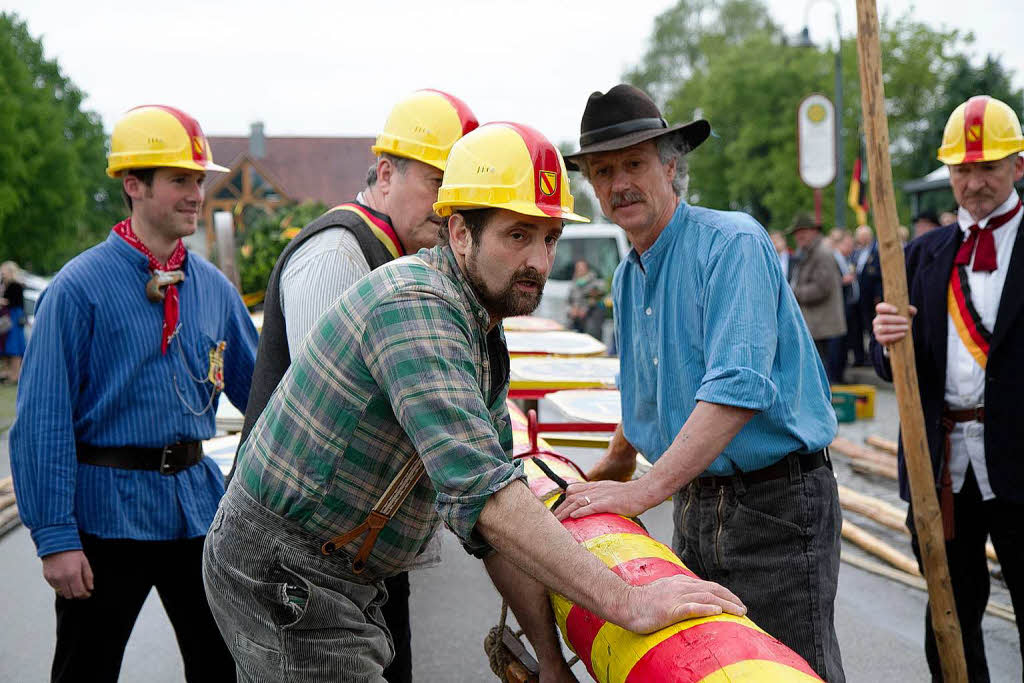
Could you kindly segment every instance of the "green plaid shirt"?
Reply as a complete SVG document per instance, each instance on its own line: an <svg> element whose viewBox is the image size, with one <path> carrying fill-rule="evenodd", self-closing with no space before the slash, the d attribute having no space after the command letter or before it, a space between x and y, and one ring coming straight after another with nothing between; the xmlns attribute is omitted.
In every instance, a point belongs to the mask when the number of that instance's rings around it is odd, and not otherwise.
<svg viewBox="0 0 1024 683"><path fill-rule="evenodd" d="M511 463L512 433L506 402L509 383L509 358L500 324L487 334L489 318L459 268L449 247L439 247L387 263L356 283L326 312L312 329L239 453L236 479L252 497L272 512L325 540L345 532L362 522L407 458L421 457L427 472L380 535L366 566L369 575L387 576L407 569L437 528L439 517L474 554L482 555L490 549L473 528L489 496L523 475L520 463ZM351 557L358 550L362 537L342 549Z"/></svg>

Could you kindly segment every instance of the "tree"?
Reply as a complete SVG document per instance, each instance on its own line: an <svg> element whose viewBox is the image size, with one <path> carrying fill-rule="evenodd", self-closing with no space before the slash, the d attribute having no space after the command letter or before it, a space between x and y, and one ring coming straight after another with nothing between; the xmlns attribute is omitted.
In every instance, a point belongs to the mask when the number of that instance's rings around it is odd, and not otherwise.
<svg viewBox="0 0 1024 683"><path fill-rule="evenodd" d="M747 211L769 228L784 227L796 212L812 207L813 191L800 182L797 169L796 110L801 99L814 91L834 96L834 51L793 47L760 0L681 0L656 19L650 46L639 65L625 75L627 80L651 93L661 104L667 119L674 122L703 117L712 122L713 134L690 158L690 200L712 207ZM956 89L957 69L968 63L963 51L973 37L953 30L937 30L905 16L894 19L885 16L882 23L883 59L895 186L933 169L936 163L921 160L935 152L945 119L953 108L947 103ZM837 114L844 131L844 154L846 173L851 169L860 144L860 92L855 39L842 40L844 108ZM823 217L833 216L834 192L823 191ZM987 68L995 83L1005 71L997 64ZM910 218L905 196L899 196L901 217ZM970 72L963 78L969 83L975 76ZM845 186L850 178L838 179Z"/></svg>
<svg viewBox="0 0 1024 683"><path fill-rule="evenodd" d="M80 109L85 95L64 75L56 62L45 58L41 42L32 38L25 25L13 13L0 13L0 169L0 244L4 245L3 259L12 259L32 270L51 273L78 252L100 240L121 216L119 184L105 176L105 136L98 115Z"/></svg>
<svg viewBox="0 0 1024 683"><path fill-rule="evenodd" d="M239 255L238 263L242 292L246 294L254 294L265 290L274 266L290 238L282 234L290 228L300 229L326 211L326 206L321 203L309 202L282 208L270 213L261 213L246 221L245 232L238 235Z"/></svg>

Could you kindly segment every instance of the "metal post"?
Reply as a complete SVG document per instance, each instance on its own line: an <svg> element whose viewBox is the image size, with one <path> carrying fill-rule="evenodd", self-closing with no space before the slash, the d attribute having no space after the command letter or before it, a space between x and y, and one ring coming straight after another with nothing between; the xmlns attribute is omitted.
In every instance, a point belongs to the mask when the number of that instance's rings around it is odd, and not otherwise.
<svg viewBox="0 0 1024 683"><path fill-rule="evenodd" d="M842 38L839 9L837 5L835 16L837 35L837 40L835 60L835 77L836 163L835 198L835 227L848 227L845 222L846 208L846 200L844 167L843 126L843 97L842 74Z"/></svg>
<svg viewBox="0 0 1024 683"><path fill-rule="evenodd" d="M232 213L225 211L218 211L213 214L219 268L234 286L241 292L240 280L235 259L235 237Z"/></svg>
<svg viewBox="0 0 1024 683"><path fill-rule="evenodd" d="M836 158L835 205L834 213L835 227L845 227L846 203L843 138L843 98L842 75L842 35L840 19L840 6L837 0L829 0L834 7L837 36L834 71L835 87L834 103L835 109L835 152ZM819 0L808 0L805 6L805 19L804 26L797 44L802 47L814 47L809 36L809 9Z"/></svg>

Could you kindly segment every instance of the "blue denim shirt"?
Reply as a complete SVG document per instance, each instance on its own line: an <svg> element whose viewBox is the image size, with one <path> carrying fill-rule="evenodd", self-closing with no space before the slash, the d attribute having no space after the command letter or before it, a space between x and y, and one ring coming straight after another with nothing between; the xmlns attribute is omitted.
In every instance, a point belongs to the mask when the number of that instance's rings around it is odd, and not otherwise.
<svg viewBox="0 0 1024 683"><path fill-rule="evenodd" d="M795 299L782 274L779 260L764 228L747 214L694 207L680 201L672 219L649 250L640 255L633 249L615 272L613 291L621 358L620 377L623 428L627 440L654 463L669 447L699 400L759 411L708 467L705 474L721 475L767 467L793 451L814 451L829 445L837 429L827 378Z"/></svg>
<svg viewBox="0 0 1024 683"><path fill-rule="evenodd" d="M75 445L157 447L181 441L206 440L215 434L215 414L220 395L208 378L212 352L221 340L227 343L223 355L224 393L240 411L247 405L258 335L236 290L210 263L190 252L185 263L185 281L178 285L181 327L164 356L160 347L164 304L147 300L144 288L150 276L147 258L112 231L106 241L78 255L61 269L39 300L34 331L26 352L17 401L17 418L10 432L11 463L20 516L30 530L40 556L81 548L80 533L138 540L171 540L205 535L224 490L222 473L211 458L170 477L156 472L78 464Z"/></svg>

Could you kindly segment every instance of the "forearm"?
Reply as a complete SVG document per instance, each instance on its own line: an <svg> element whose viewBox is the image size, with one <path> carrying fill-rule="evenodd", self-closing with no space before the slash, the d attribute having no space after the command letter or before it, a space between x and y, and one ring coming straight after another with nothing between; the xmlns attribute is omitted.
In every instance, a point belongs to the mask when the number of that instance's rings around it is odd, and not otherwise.
<svg viewBox="0 0 1024 683"><path fill-rule="evenodd" d="M493 583L511 608L520 626L533 646L541 668L562 661L562 654L555 627L553 614L545 587L525 573L517 566L500 553L495 553L484 559L484 564Z"/></svg>
<svg viewBox="0 0 1024 683"><path fill-rule="evenodd" d="M21 518L30 531L40 557L68 550L81 549L81 543L75 511L75 497L78 469L75 447L69 423L66 427L57 420L44 420L38 415L40 411L22 406L22 412L11 433L10 446L13 481Z"/></svg>
<svg viewBox="0 0 1024 683"><path fill-rule="evenodd" d="M644 476L652 500L660 501L673 494L701 474L717 457L754 415L757 411L719 404L698 401L696 406L670 446L648 474Z"/></svg>
<svg viewBox="0 0 1024 683"><path fill-rule="evenodd" d="M10 457L14 488L21 518L30 531L40 557L81 547L75 508L78 467L74 432L70 414L60 409L70 401L59 382L48 381L37 359L32 358L24 375L22 392L18 402L18 417L10 433ZM38 390L48 385L47 392Z"/></svg>
<svg viewBox="0 0 1024 683"><path fill-rule="evenodd" d="M258 344L258 334L247 310L240 300L232 302L233 308L227 331L227 345L224 353L225 387L224 392L235 407L244 414L248 403Z"/></svg>
<svg viewBox="0 0 1024 683"><path fill-rule="evenodd" d="M569 533L523 484L516 482L505 487L490 497L478 519L476 528L489 543L524 572L548 588L561 594L571 601L609 621L622 624L629 586L604 565L601 561L576 542Z"/></svg>
<svg viewBox="0 0 1024 683"><path fill-rule="evenodd" d="M618 461L631 461L635 460L637 453L637 449L625 438L623 426L621 422L617 427L609 443L607 456Z"/></svg>

